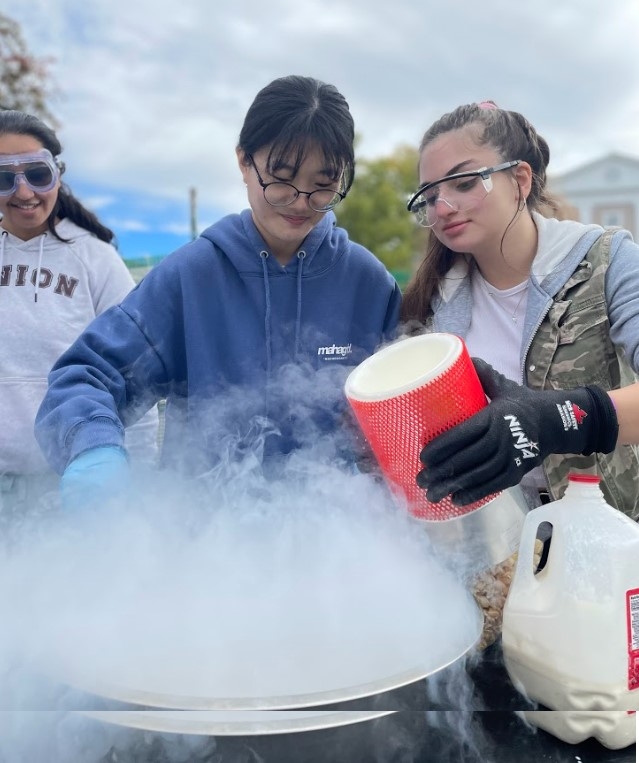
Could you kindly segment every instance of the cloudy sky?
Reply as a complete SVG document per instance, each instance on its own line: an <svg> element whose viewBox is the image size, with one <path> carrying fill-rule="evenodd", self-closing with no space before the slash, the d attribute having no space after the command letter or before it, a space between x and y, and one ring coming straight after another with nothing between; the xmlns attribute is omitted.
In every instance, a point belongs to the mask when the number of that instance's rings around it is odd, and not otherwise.
<svg viewBox="0 0 639 763"><path fill-rule="evenodd" d="M612 151L639 156L639 3L635 0L537 0L528 4L511 0L291 0L54 0L3 0L2 11L19 23L32 54L52 57L51 73L59 91L49 104L59 120L68 180L75 193L116 231L124 257L164 254L190 239L189 188L197 188L197 221L200 228L245 206L244 190L233 152L245 112L258 90L274 78L291 73L310 75L335 84L349 101L360 137L359 156L369 158L390 154L401 144L416 145L430 122L461 103L487 99L523 113L549 141L552 155L550 173L560 173Z"/></svg>

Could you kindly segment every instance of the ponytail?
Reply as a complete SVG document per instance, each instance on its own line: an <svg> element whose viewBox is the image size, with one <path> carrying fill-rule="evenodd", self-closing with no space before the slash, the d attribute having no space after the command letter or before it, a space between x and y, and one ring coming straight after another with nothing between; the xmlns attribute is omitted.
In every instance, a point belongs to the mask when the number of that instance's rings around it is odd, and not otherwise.
<svg viewBox="0 0 639 763"><path fill-rule="evenodd" d="M95 214L84 207L65 184L60 184L57 201L47 221L48 230L58 240L68 243L71 239L65 239L60 236L55 229L55 222L56 218L69 220L106 243L113 243L115 236L112 230L101 223Z"/></svg>

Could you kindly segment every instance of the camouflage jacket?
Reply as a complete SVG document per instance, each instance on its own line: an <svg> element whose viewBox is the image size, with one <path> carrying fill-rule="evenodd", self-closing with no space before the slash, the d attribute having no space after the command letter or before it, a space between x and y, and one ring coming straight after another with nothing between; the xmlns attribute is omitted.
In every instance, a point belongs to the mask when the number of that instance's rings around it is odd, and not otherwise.
<svg viewBox="0 0 639 763"><path fill-rule="evenodd" d="M590 383L610 391L634 382L636 378L621 349L612 343L605 291L605 277L609 262L611 243L615 231L609 230L598 237L572 275L555 295L553 301L534 335L525 358L525 370L528 387L540 389L569 389ZM636 446L619 445L611 454L594 454L590 456L553 454L545 459L543 466L551 495L555 498L561 497L567 485L569 471L577 471L598 474L601 478L601 487L608 502L634 518L639 517L639 452Z"/></svg>
<svg viewBox="0 0 639 763"><path fill-rule="evenodd" d="M522 378L529 387L539 389L567 389L594 383L606 390L632 383L636 378L629 359L639 358L639 315L633 301L639 293L639 248L626 232L605 231L594 226L584 226L584 235L568 254L545 276L535 272L531 275L523 338L520 354ZM635 446L618 446L613 453L589 456L553 455L544 460L543 467L550 493L554 499L561 498L567 484L568 471L576 470L600 474L602 490L608 502L634 518L639 517L639 449ZM457 264L451 278L455 288L444 298L441 291L431 302L432 311L425 322L427 330L452 332L464 338L470 325L472 306L470 279L475 265L471 258L464 269Z"/></svg>

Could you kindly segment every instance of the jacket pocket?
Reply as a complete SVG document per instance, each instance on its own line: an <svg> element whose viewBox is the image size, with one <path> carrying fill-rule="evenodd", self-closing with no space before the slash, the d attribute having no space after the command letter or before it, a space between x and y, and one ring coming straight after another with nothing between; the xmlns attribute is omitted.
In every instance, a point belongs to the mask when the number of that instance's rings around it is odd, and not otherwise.
<svg viewBox="0 0 639 763"><path fill-rule="evenodd" d="M558 328L556 349L551 362L548 380L554 389L564 389L591 384L599 384L605 388L609 388L610 380L609 364L616 361L615 349L609 338L609 323L605 302L600 302L595 305L590 305L580 310L571 310Z"/></svg>

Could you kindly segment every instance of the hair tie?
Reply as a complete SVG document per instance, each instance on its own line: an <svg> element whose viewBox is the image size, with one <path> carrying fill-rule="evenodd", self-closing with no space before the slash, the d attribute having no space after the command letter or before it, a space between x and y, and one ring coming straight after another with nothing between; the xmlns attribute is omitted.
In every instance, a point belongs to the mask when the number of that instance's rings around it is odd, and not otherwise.
<svg viewBox="0 0 639 763"><path fill-rule="evenodd" d="M478 108L484 110L498 110L499 108L495 102L491 101L484 101L477 103Z"/></svg>

